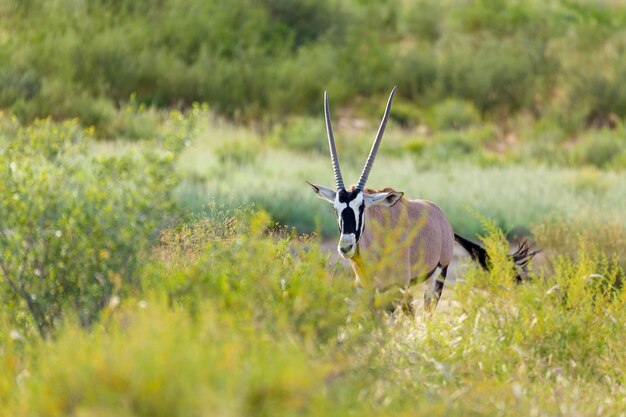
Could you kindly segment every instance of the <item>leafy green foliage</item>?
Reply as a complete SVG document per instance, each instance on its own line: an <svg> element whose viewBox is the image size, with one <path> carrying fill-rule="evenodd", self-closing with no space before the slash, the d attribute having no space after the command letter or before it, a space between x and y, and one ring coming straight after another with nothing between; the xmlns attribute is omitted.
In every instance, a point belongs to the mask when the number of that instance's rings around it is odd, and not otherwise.
<svg viewBox="0 0 626 417"><path fill-rule="evenodd" d="M95 1L79 5L71 0L6 0L0 7L0 21L13 28L11 34L0 39L0 105L26 119L51 115L58 118L79 117L84 124L98 126L98 135L106 136L114 117L114 109L134 94L138 103L154 106L191 106L194 101L206 101L218 113L240 120L268 123L317 110L321 91L331 89L335 101L340 103L363 96L376 97L398 83L400 97L415 105L429 107L449 99L463 100L481 112L481 116L499 121L521 111L539 118L556 118L569 125L568 130L574 132L590 126L611 126L626 115L626 94L620 82L624 75L622 26L626 19L626 9L622 4L606 0L594 2L552 0L523 2L495 1L468 2L457 0L443 3L431 0L373 2L324 0L293 3L285 0L213 0L201 2L193 0L138 1ZM410 110L403 118L416 116Z"/></svg>
<svg viewBox="0 0 626 417"><path fill-rule="evenodd" d="M29 340L1 338L3 366L0 372L0 407L13 415L156 416L199 416L213 413L260 416L279 415L332 416L356 413L363 415L467 415L467 411L508 416L530 413L546 415L567 411L593 415L600 407L604 415L619 415L626 402L620 383L624 375L624 292L612 287L621 270L610 260L581 243L573 257L555 257L555 270L523 285L514 285L503 234L491 223L485 241L493 263L491 273L465 266L464 279L446 289L438 311L427 320L420 314L412 318L399 311L390 316L370 313L351 287L348 274L327 271L315 240L267 233L268 219L264 213L217 211L211 220L202 220L165 231L146 270L144 292L107 306L99 325L89 330L68 321L54 340L20 349Z"/></svg>
<svg viewBox="0 0 626 417"><path fill-rule="evenodd" d="M276 128L272 135L274 141L278 147L283 147L303 151L312 151L322 154L327 154L328 150L328 142L326 138L326 130L323 118L298 118Z"/></svg>
<svg viewBox="0 0 626 417"><path fill-rule="evenodd" d="M624 285L626 169L624 67L626 8L617 1L394 0L380 1L125 0L7 0L0 3L0 105L18 117L0 115L0 408L11 416L314 416L621 415L626 407L624 388L626 300ZM438 310L430 317L382 313L378 307L414 295L421 301L423 288L377 294L354 288L352 271L330 261L318 237L296 235L296 231L336 235L333 210L313 196L305 181L333 184L322 115L321 91L329 89L342 168L347 181L358 178L388 91L396 83L400 90L370 182L371 187L394 186L410 197L430 199L441 206L461 235L481 233L491 259L490 272L463 265L454 285L446 285ZM517 228L532 232L543 252L531 267L533 280L515 286L504 232ZM389 255L376 270L394 267L393 244L384 243ZM180 205L197 213L181 216ZM492 220L480 222L474 210Z"/></svg>
<svg viewBox="0 0 626 417"><path fill-rule="evenodd" d="M213 211L214 218L165 232L160 239L157 270L167 270L167 275L156 274L149 276L145 288L154 290L156 294L166 293L173 304L182 306L191 311L198 311L204 300L210 300L221 311L235 311L240 319L263 324L269 329L275 327L278 333L287 327L306 340L329 342L336 334L337 328L344 323L347 310L345 300L349 295L352 284L347 275L327 272L325 259L315 239L298 237L285 231L275 230L268 236L271 224L268 214L234 210L231 214ZM189 261L190 254L196 254Z"/></svg>
<svg viewBox="0 0 626 417"><path fill-rule="evenodd" d="M91 133L80 128L77 122L54 123L49 120L37 121L27 128L5 117L0 124L0 188L2 195L0 209L0 268L2 272L1 291L14 321L24 326L35 324L42 336L48 335L58 323L65 309L75 311L83 324L91 324L112 295L138 287L139 255L146 250L156 228L165 221L172 207L168 194L176 179L169 174L173 161L173 153L147 152L110 157L89 155Z"/></svg>
<svg viewBox="0 0 626 417"><path fill-rule="evenodd" d="M437 130L456 129L460 129L470 127L479 123L480 121L480 116L472 104L455 100L447 100L433 107L432 112L433 125Z"/></svg>

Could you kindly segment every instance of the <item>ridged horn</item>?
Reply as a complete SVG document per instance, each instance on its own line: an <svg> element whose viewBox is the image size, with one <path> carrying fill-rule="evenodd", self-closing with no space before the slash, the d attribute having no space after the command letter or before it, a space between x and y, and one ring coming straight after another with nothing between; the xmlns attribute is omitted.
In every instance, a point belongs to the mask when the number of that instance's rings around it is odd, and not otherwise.
<svg viewBox="0 0 626 417"><path fill-rule="evenodd" d="M330 153L337 189L339 191L345 189L342 176L337 153L331 122L329 106L328 95L326 90L324 93L324 103L325 119L328 139L329 143Z"/></svg>
<svg viewBox="0 0 626 417"><path fill-rule="evenodd" d="M363 170L358 183L357 186L358 189L363 190L367 181L370 172L372 167L381 141L383 136L390 112L392 102L397 86L394 86L391 92L387 103L385 112L377 133L375 140L371 149Z"/></svg>

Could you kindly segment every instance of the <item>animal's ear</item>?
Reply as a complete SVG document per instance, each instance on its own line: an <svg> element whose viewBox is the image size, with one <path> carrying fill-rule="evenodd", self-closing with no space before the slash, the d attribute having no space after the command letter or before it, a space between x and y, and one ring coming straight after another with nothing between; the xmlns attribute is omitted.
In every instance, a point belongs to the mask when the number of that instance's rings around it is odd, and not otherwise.
<svg viewBox="0 0 626 417"><path fill-rule="evenodd" d="M307 183L311 186L318 197L331 203L334 203L335 200L336 192L328 188L318 185L313 184L307 181Z"/></svg>
<svg viewBox="0 0 626 417"><path fill-rule="evenodd" d="M403 196L405 194L402 192L393 191L389 192L384 192L372 194L364 194L366 207L376 205L376 206L391 207L397 203Z"/></svg>

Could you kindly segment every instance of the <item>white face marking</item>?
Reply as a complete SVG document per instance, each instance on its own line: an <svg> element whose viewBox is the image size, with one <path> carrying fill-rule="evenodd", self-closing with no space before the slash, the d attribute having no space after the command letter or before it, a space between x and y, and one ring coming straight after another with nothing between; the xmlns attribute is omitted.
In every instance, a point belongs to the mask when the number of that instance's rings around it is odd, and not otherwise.
<svg viewBox="0 0 626 417"><path fill-rule="evenodd" d="M337 195L333 204L334 208L335 208L338 219L340 226L341 231L343 231L343 226L341 218L341 214L343 210L347 207L347 204L339 201L339 196L337 192Z"/></svg>
<svg viewBox="0 0 626 417"><path fill-rule="evenodd" d="M351 258L355 254L357 245L356 244L356 238L355 234L351 233L352 234L342 234L338 246L338 250L339 254L345 258Z"/></svg>
<svg viewBox="0 0 626 417"><path fill-rule="evenodd" d="M335 199L334 204L333 204L338 213L341 213L342 210L347 207L347 204L345 203L340 202L339 199L338 194L337 197Z"/></svg>

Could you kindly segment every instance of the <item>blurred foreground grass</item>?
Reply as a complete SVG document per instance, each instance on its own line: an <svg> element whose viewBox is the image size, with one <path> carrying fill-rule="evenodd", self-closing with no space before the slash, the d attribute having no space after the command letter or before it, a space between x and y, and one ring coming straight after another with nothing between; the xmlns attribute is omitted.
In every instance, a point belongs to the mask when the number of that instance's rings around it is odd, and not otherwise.
<svg viewBox="0 0 626 417"><path fill-rule="evenodd" d="M624 346L626 314L624 292L613 287L622 271L612 261L580 244L575 257L555 258L555 270L523 286L514 286L503 252L492 252L495 273L487 273L468 268L463 281L445 291L443 307L429 320L397 314L387 318L371 311L353 290L348 273L327 268L316 241L266 235L267 215L233 212L218 222L203 222L165 232L143 275L142 293L110 301L97 325L85 329L69 318L50 341L25 338L3 321L0 361L0 408L11 416L226 416L455 415L550 416L554 414L620 416L626 406ZM502 235L490 236L490 248L503 247Z"/></svg>

